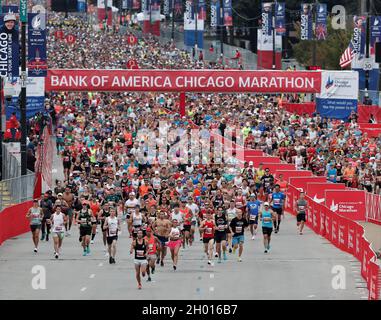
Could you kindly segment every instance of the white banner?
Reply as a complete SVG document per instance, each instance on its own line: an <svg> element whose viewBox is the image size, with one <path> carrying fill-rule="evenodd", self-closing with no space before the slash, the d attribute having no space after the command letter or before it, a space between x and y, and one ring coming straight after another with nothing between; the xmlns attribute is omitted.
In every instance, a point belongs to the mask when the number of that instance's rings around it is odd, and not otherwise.
<svg viewBox="0 0 381 320"><path fill-rule="evenodd" d="M263 34L261 29L258 29L257 32L258 39L257 42L257 50L262 51L273 51L273 36L271 35L265 35ZM282 50L282 36L276 34L275 39L275 48L276 52L281 52Z"/></svg>
<svg viewBox="0 0 381 320"><path fill-rule="evenodd" d="M321 94L316 96L319 98L326 99L345 99L356 100L358 99L359 81L359 75L357 71L322 71Z"/></svg>
<svg viewBox="0 0 381 320"><path fill-rule="evenodd" d="M27 80L27 96L30 97L40 97L45 95L45 78L41 77L28 77ZM21 85L20 78L18 78L18 81L12 82L8 80L5 82L4 87L4 94L5 96L10 95L8 96L18 97L21 91Z"/></svg>
<svg viewBox="0 0 381 320"><path fill-rule="evenodd" d="M190 1L186 1L184 13L184 30L196 30L196 26L195 19L192 19L192 2ZM198 19L197 22L197 30L199 31L203 31L204 29L204 20L200 19Z"/></svg>

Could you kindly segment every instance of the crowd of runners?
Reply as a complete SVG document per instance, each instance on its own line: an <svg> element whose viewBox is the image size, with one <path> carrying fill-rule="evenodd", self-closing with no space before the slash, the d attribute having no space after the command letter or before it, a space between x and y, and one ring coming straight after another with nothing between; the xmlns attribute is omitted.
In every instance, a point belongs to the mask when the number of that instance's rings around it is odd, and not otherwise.
<svg viewBox="0 0 381 320"><path fill-rule="evenodd" d="M164 266L170 257L174 271L178 269L179 251L201 241L209 266L234 258L242 262L245 238L249 233L252 240L256 239L258 227L262 229L264 253L269 255L272 232L279 233L284 214L286 182L280 177L276 181L267 167L254 168L252 163L243 163L235 153L224 155L222 161L214 156L215 142L210 143L209 162L201 163L205 155L178 143L185 137L191 137L191 128L199 128L198 137L202 143L210 139L210 129L219 129L224 136L228 128L238 128L231 140L237 140L242 133L245 147L262 150L295 165L299 169L311 169L315 174L327 176L327 180L334 182L343 181L349 186L362 188L380 194L381 180L381 139L370 138L360 132L354 115L346 123L329 119L323 119L317 114L313 116L290 114L281 107L280 96L210 94L189 94L187 98L187 112L185 118L177 115L178 99L174 94L132 93L51 93L46 104L57 111L55 127L57 151L62 158L65 181L57 181L55 189L45 193L28 212L36 254L40 240L49 241L49 236L53 237L55 258L59 259L64 238L72 233L75 225L79 227L79 240L85 257L91 253L91 245L96 241L102 241L110 264L116 263L118 236L122 234L130 238L138 285L141 289L141 277L147 274L149 282L157 266ZM65 42L49 42L49 62L52 67L73 68L122 68L129 56L136 57L143 68L187 68L204 67L170 44L162 45L152 38L140 39L138 47L130 51L125 43L125 36L93 31L88 25L73 18L65 26L79 38L78 46L71 47ZM306 203L303 192L297 202L297 234L303 234ZM127 48L110 52L106 47ZM172 133L165 139L161 136L166 130ZM153 150L149 146L153 140L156 146ZM163 156L159 151L163 149L169 152ZM55 29L51 25L50 38ZM79 51L83 52L82 58L78 58ZM56 15L54 25L59 25ZM190 156L186 162L184 154Z"/></svg>

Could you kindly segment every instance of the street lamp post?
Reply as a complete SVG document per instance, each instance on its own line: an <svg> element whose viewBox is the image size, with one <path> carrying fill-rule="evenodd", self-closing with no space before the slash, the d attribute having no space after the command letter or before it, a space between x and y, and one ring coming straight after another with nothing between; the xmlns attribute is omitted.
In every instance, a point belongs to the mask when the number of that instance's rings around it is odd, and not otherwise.
<svg viewBox="0 0 381 320"><path fill-rule="evenodd" d="M26 51L26 38L27 16L27 0L20 0L20 19L22 24L21 51L21 85L20 114L21 136L21 174L22 176L27 174L27 165L26 142L27 131L26 110L26 83L27 79L26 66L26 58L27 60Z"/></svg>

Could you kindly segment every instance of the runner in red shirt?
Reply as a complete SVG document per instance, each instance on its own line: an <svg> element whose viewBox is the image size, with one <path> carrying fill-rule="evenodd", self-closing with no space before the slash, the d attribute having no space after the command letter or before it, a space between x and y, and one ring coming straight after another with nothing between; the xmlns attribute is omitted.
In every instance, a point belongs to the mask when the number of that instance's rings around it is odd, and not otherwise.
<svg viewBox="0 0 381 320"><path fill-rule="evenodd" d="M148 281L152 281L151 280L150 274L154 274L155 270L155 264L157 257L157 246L161 244L160 243L159 239L153 235L151 227L147 227L146 230L146 235L145 239L148 245L147 246L147 259L148 263L147 268ZM150 273L150 268L151 268L151 272Z"/></svg>
<svg viewBox="0 0 381 320"><path fill-rule="evenodd" d="M209 210L206 214L206 219L202 222L200 226L200 230L202 230L203 234L204 251L205 253L208 257L208 265L212 265L213 267L212 259L213 255L214 235L216 227L215 222Z"/></svg>

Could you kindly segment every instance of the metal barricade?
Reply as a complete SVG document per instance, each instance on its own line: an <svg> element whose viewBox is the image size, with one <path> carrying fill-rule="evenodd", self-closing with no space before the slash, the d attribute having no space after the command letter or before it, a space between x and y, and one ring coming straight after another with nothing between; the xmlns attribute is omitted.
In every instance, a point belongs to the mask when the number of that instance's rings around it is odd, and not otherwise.
<svg viewBox="0 0 381 320"><path fill-rule="evenodd" d="M10 206L24 202L33 199L34 184L35 178L35 173L30 173L24 176L20 176L16 178L8 179L0 181L0 212L5 208Z"/></svg>

